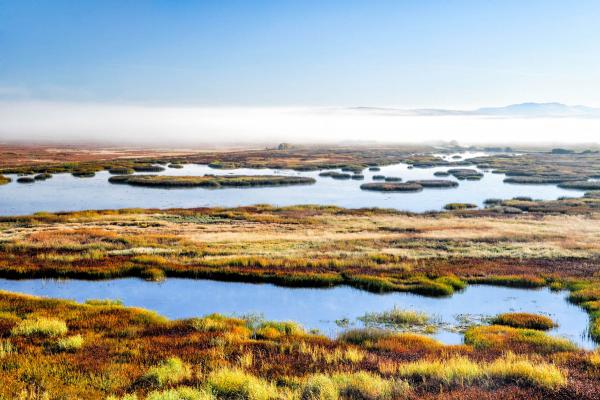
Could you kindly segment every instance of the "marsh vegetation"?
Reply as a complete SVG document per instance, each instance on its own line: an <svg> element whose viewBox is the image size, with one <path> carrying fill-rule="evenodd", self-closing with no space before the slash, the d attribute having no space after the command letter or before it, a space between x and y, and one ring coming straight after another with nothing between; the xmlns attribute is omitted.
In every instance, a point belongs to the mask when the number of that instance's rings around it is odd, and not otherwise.
<svg viewBox="0 0 600 400"><path fill-rule="evenodd" d="M513 341L526 340L512 351L503 352L507 341L497 342L486 330L473 330L470 335L473 344L448 346L427 337L411 333L393 333L370 330L345 334L338 339L330 339L304 331L301 327L284 323L213 315L185 320L168 320L148 311L107 304L86 304L0 293L0 331L3 335L1 364L12 367L0 370L3 383L0 395L10 399L32 392L51 398L58 396L92 399L156 399L167 398L216 399L231 398L254 399L303 398L435 399L442 394L462 398L466 396L545 399L570 397L591 398L598 375L597 356L549 339L537 330L535 341L527 334L515 330ZM22 376L35 376L34 380L23 380Z"/></svg>
<svg viewBox="0 0 600 400"><path fill-rule="evenodd" d="M3 164L0 173L17 175L20 182L42 181L57 173L69 173L79 178L111 173L110 182L149 187L238 187L312 184L314 177L293 175L184 175L191 164L201 164L217 171L238 168L290 169L348 182L326 181L335 188L369 176L375 181L360 185L360 189L389 192L458 187L483 184L492 172L507 183L556 185L567 189L589 190L581 197L562 197L555 200L538 200L537 192L517 193L505 199L495 192L481 209L482 201L445 200L447 212L416 214L385 209L348 209L329 206L258 206L231 208L135 209L47 213L0 218L0 276L6 278L63 278L99 279L137 277L156 282L175 277L248 282L267 282L290 287L328 287L344 285L376 293L404 292L446 299L473 283L569 291L569 301L589 314L589 334L600 341L600 230L598 226L600 165L595 154L566 152L500 154L464 159L449 152L442 157L425 148L317 148L286 145L264 150L167 155L121 159L86 159L64 162ZM228 317L216 314L176 321L111 300L89 300L85 304L4 293L0 297L0 398L179 399L351 399L530 398L534 399L597 398L600 358L597 352L581 350L573 341L554 335L556 321L543 315L505 310L491 319L474 318L464 324L464 345L447 345L425 335L441 327L436 315L400 308L367 312L361 319L365 327L349 329L336 338L307 331L295 322L268 321L250 316ZM59 177L38 185L13 185L25 190L52 185ZM138 175L134 172L161 172L170 167L172 175ZM403 162L405 176L386 166ZM410 198L411 194L382 196L364 193L374 197ZM426 175L408 175L429 168L437 168ZM0 185L10 180L0 175Z"/></svg>
<svg viewBox="0 0 600 400"><path fill-rule="evenodd" d="M135 186L158 187L201 187L208 188L241 187L274 186L289 185L302 185L311 184L315 182L314 178L291 176L251 175L216 175L194 176L176 176L154 175L119 175L109 178L109 182L117 184L126 184Z"/></svg>

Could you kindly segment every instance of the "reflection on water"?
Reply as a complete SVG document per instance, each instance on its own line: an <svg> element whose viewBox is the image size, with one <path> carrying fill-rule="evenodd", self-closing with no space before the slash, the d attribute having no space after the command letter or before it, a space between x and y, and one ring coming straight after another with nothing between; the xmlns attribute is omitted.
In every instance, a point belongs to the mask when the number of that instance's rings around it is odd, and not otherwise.
<svg viewBox="0 0 600 400"><path fill-rule="evenodd" d="M126 185L116 185L108 183L109 174L105 171L97 173L94 178L77 178L67 174L57 174L47 181L30 184L12 183L0 186L0 215L10 215L29 214L40 211L68 211L88 209L193 207L214 206L232 207L259 204L269 204L279 206L302 204L334 205L351 208L371 207L390 208L415 212L439 210L449 202L468 202L482 206L485 198L511 198L517 196L529 196L536 199L556 199L562 196L579 196L582 192L559 188L555 185L516 185L503 183L504 175L486 172L481 181L459 181L459 187L448 189L428 189L415 193L384 193L360 190L361 183L372 181L372 175L398 176L404 180L433 179L435 171L445 171L449 167L440 167L424 169L412 168L405 164L399 164L381 167L381 171L364 171L365 181L341 180L318 176L320 171L302 172L288 170L252 169L219 170L203 165L188 165L181 169L167 169L159 174L172 175L238 174L254 175L261 174L274 174L312 176L318 181L312 185L259 188L233 188L213 190L200 188L174 189L134 187ZM480 154L472 153L460 157L472 157Z"/></svg>
<svg viewBox="0 0 600 400"><path fill-rule="evenodd" d="M593 348L594 344L587 335L588 317L584 310L567 302L565 292L553 292L546 288L536 290L474 285L448 298L434 298L405 293L375 294L344 286L325 289L301 288L287 288L266 284L235 283L177 278L170 278L158 284L135 278L126 278L105 281L57 280L32 279L28 280L10 280L0 279L0 289L43 296L81 301L88 299L120 299L127 305L154 310L162 315L175 319L200 316L215 312L229 315L262 314L265 318L275 320L293 320L310 329L318 329L328 335L333 336L342 330L334 321L348 318L351 326L361 326L356 319L366 313L389 310L394 307L422 311L439 318L446 324L456 324L462 315L491 316L504 312L530 312L548 315L560 325L549 333L566 337L585 348ZM462 334L441 330L434 336L446 343L462 343Z"/></svg>

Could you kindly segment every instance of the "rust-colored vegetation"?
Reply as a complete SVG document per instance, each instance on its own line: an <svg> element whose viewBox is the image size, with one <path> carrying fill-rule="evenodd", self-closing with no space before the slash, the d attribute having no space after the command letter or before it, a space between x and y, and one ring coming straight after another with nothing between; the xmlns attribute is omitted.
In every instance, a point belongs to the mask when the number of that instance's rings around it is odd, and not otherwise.
<svg viewBox="0 0 600 400"><path fill-rule="evenodd" d="M443 393L446 398L490 398L493 393L498 398L562 399L569 398L593 399L600 372L597 355L564 346L560 349L530 346L516 347L515 351L505 351L505 344L449 346L416 334L370 334L366 332L350 340L348 335L335 340L308 333L295 324L250 320L213 315L185 320L171 321L147 311L124 307L116 303L101 301L85 304L4 293L0 293L0 374L3 384L0 388L1 398L170 399L270 399L291 398L392 399L436 399Z"/></svg>

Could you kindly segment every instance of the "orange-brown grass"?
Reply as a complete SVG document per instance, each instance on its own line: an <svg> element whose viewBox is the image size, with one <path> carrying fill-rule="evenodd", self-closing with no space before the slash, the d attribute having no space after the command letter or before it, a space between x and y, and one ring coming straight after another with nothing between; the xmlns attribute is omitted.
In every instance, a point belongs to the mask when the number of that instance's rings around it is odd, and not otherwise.
<svg viewBox="0 0 600 400"><path fill-rule="evenodd" d="M102 399L137 394L138 399L145 399L148 394L173 392L192 393L188 388L229 398L275 398L300 396L305 391L329 390L344 399L356 398L351 393L368 398L436 398L441 390L458 399L463 391L481 393L495 389L501 393L517 393L532 399L568 398L576 393L592 393L600 374L600 369L590 369L595 355L578 351L568 351L558 358L530 353L514 356L469 346L449 346L414 335L387 336L369 344L351 344L307 333L293 324L255 321L213 315L198 319L170 321L150 312L126 307L110 302L92 302L88 304L38 298L0 292L0 398L19 398L23 393L58 398ZM67 333L62 327L57 335L24 335L11 333L20 323L37 319L64 321Z"/></svg>
<svg viewBox="0 0 600 400"><path fill-rule="evenodd" d="M592 317L592 334L599 338L596 320L597 309L586 303L600 300L594 276L600 276L600 225L596 214L573 216L482 216L466 218L458 215L436 214L413 215L389 210L366 209L356 210L335 207L301 206L286 207L252 206L253 207L155 210L133 209L60 213L40 213L30 216L0 217L0 276L9 278L64 277L95 279L135 276L156 280L171 277L207 278L232 281L269 282L282 285L323 287L344 284L375 292L406 291L435 296L450 296L469 282L524 287L538 287L550 284L575 289L572 300L586 307ZM585 287L573 286L572 281L587 282Z"/></svg>
<svg viewBox="0 0 600 400"><path fill-rule="evenodd" d="M537 314L525 313L522 312L518 313L505 313L497 315L493 320L493 323L497 325L503 325L517 328L521 328L541 330L548 330L556 326L556 323L549 317Z"/></svg>
<svg viewBox="0 0 600 400"><path fill-rule="evenodd" d="M507 326L493 325L489 326L477 326L468 329L465 334L465 342L477 348L483 348L499 350L511 350L521 352L552 353L556 352L569 351L575 349L575 345L567 339L550 336L539 330L515 328Z"/></svg>

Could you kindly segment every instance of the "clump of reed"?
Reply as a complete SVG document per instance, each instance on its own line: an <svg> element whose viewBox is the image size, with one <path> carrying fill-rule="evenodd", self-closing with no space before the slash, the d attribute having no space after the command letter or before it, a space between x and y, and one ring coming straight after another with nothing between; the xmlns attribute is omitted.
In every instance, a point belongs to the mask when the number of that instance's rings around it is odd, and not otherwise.
<svg viewBox="0 0 600 400"><path fill-rule="evenodd" d="M432 352L445 348L445 345L438 341L430 337L425 335L406 332L396 333L380 337L372 343L372 346L377 349L391 351L397 353Z"/></svg>
<svg viewBox="0 0 600 400"><path fill-rule="evenodd" d="M401 330L415 330L424 331L428 333L434 332L437 328L435 323L429 315L423 312L402 309L394 307L393 309L387 311L367 313L358 319L367 326L379 326Z"/></svg>
<svg viewBox="0 0 600 400"><path fill-rule="evenodd" d="M82 335L78 334L72 336L61 338L56 342L55 347L56 351L69 352L74 352L80 349L84 346L84 339Z"/></svg>
<svg viewBox="0 0 600 400"><path fill-rule="evenodd" d="M300 389L300 400L336 400L340 398L349 399L390 400L403 397L410 391L410 387L408 383L401 380L393 379L386 379L374 374L366 372L357 372L353 373L339 373L331 375L323 374L316 374L308 377Z"/></svg>
<svg viewBox="0 0 600 400"><path fill-rule="evenodd" d="M297 336L302 335L305 333L303 328L297 323L289 321L278 322L272 321L264 321L257 324L251 324L254 331L254 336L259 339L267 339L272 340L277 339L283 336Z"/></svg>
<svg viewBox="0 0 600 400"><path fill-rule="evenodd" d="M503 325L517 328L521 328L541 330L550 330L558 325L550 318L542 315L520 312L518 313L504 313L498 315L492 319L492 323L498 325Z"/></svg>
<svg viewBox="0 0 600 400"><path fill-rule="evenodd" d="M364 371L349 373L341 373L333 374L331 379L337 388L341 398L354 399L393 400L406 395L410 389L410 385L405 381L398 379L386 379L372 373Z"/></svg>
<svg viewBox="0 0 600 400"><path fill-rule="evenodd" d="M452 211L455 210L462 210L478 208L476 204L468 203L449 203L444 206L445 211L446 210Z"/></svg>
<svg viewBox="0 0 600 400"><path fill-rule="evenodd" d="M581 306L588 311L591 320L590 327L590 335L595 341L600 341L600 286L596 283L583 283L574 285L571 289L572 290L569 296L569 301L570 301Z"/></svg>
<svg viewBox="0 0 600 400"><path fill-rule="evenodd" d="M32 336L55 337L65 335L68 330L66 323L60 319L41 317L31 317L19 322L11 331L12 336L25 336L27 337Z"/></svg>
<svg viewBox="0 0 600 400"><path fill-rule="evenodd" d="M490 387L500 384L508 384L512 383L522 386L536 386L544 389L555 390L566 385L567 381L565 373L555 365L538 360L533 360L524 356L517 356L510 352L503 356L491 362L478 363L462 356L433 360L422 360L398 365L397 374L412 381L429 381L430 385L462 386L479 385Z"/></svg>
<svg viewBox="0 0 600 400"><path fill-rule="evenodd" d="M508 326L493 325L489 326L477 326L467 329L464 336L465 343L469 344L479 349L510 350L525 352L546 353L551 353L576 350L576 345L567 339L559 337L554 337L538 330L531 329L515 328Z"/></svg>
<svg viewBox="0 0 600 400"><path fill-rule="evenodd" d="M140 272L141 277L148 281L156 282L160 282L165 280L166 279L166 275L164 270L159 268L145 268Z"/></svg>
<svg viewBox="0 0 600 400"><path fill-rule="evenodd" d="M153 386L162 387L168 384L175 384L191 377L191 370L190 366L177 357L172 357L165 360L159 364L148 369L148 371L142 376L141 380Z"/></svg>
<svg viewBox="0 0 600 400"><path fill-rule="evenodd" d="M10 183L12 180L12 179L1 174L0 175L0 185L2 185Z"/></svg>
<svg viewBox="0 0 600 400"><path fill-rule="evenodd" d="M279 393L275 385L265 380L255 376L240 369L230 368L222 368L209 374L207 381L207 385L210 389L218 398L233 399L256 400L269 400L278 398Z"/></svg>
<svg viewBox="0 0 600 400"><path fill-rule="evenodd" d="M248 338L252 335L253 331L249 325L249 321L246 319L226 317L220 314L211 314L201 318L195 318L190 320L191 327L200 332L225 333L229 333L239 338Z"/></svg>

